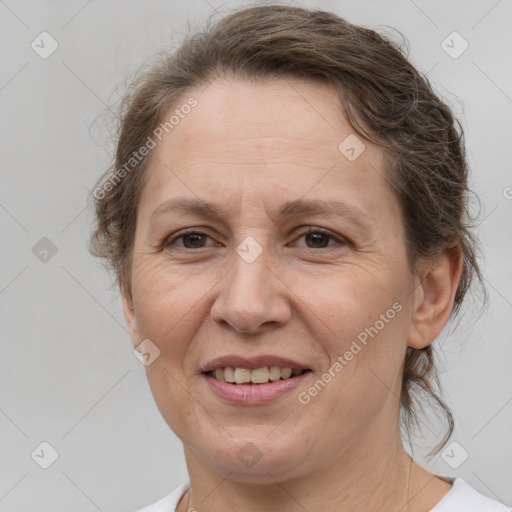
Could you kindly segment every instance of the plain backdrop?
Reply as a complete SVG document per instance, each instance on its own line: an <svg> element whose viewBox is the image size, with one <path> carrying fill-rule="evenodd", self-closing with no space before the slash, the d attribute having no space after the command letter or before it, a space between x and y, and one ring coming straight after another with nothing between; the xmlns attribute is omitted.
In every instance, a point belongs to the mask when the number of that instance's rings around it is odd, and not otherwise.
<svg viewBox="0 0 512 512"><path fill-rule="evenodd" d="M112 280L99 261L88 254L87 243L93 218L87 192L108 163L108 130L94 120L116 99L126 77L164 45L177 44L180 34L200 25L217 8L218 16L247 2L211 0L163 1L101 0L0 0L0 100L2 149L0 203L2 252L0 286L1 328L0 395L0 512L131 511L154 501L188 479L181 444L163 421L151 396L142 364L134 357L118 294L108 289ZM510 334L512 326L512 185L511 162L512 76L510 55L512 51L512 0L292 1L294 5L324 7L352 21L396 36L396 28L409 40L411 61L429 77L435 87L460 117L466 133L473 186L482 202L482 222L478 231L485 253L484 272L489 294L489 309L480 313L477 306L470 306L459 330L436 341L442 353L442 382L457 423L450 450L433 458L427 465L442 475L461 476L481 492L512 506L512 340ZM415 452L421 462L425 448L433 445L434 432L427 429ZM56 43L58 47L50 56L45 55ZM40 467L57 457L47 469Z"/></svg>

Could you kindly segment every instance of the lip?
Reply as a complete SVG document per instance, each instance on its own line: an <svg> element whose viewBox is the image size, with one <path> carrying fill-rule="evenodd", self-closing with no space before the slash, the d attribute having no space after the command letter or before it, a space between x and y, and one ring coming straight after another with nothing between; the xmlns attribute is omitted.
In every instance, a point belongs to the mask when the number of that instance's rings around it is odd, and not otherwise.
<svg viewBox="0 0 512 512"><path fill-rule="evenodd" d="M211 360L200 368L200 373L208 372L220 368L231 367L236 368L255 369L265 367L277 366L282 368L287 367L291 368L293 370L309 370L308 366L287 358L283 358L278 356L267 355L263 355L255 357L243 357L236 355L225 355Z"/></svg>
<svg viewBox="0 0 512 512"><path fill-rule="evenodd" d="M201 376L205 381L211 391L219 397L224 400L237 405L265 405L276 401L280 398L289 393L303 382L312 372L308 371L300 375L288 379L271 382L264 384L246 384L238 385L220 381L204 373Z"/></svg>

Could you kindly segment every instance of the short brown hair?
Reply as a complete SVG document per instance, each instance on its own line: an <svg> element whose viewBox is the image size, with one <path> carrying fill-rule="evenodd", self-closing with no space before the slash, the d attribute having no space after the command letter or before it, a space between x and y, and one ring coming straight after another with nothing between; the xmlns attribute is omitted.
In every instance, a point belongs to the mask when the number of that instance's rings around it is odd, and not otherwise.
<svg viewBox="0 0 512 512"><path fill-rule="evenodd" d="M483 284L477 259L478 243L472 232L472 218L469 211L468 167L466 160L462 128L447 105L434 93L428 79L411 65L401 47L377 32L350 23L334 14L320 10L267 4L238 10L216 22L207 21L204 30L187 36L177 50L159 55L156 62L136 76L120 105L119 132L115 161L96 183L96 189L125 164L145 143L170 109L191 90L225 75L255 80L292 77L317 80L333 85L340 97L343 113L358 135L380 146L387 158L386 178L394 190L402 211L409 263L413 271L418 261L435 257L440 251L457 247L463 252L462 276L455 296L453 315L457 314L474 276ZM95 195L96 224L90 240L91 253L106 259L123 294L131 296L131 271L137 209L148 160L147 156L136 162L126 176L107 191ZM430 345L421 350L408 349L404 362L401 401L402 416L406 426L419 422L413 402L417 390L427 394L443 410L448 423L448 429L434 453L446 443L453 430L453 418L439 391L433 349Z"/></svg>

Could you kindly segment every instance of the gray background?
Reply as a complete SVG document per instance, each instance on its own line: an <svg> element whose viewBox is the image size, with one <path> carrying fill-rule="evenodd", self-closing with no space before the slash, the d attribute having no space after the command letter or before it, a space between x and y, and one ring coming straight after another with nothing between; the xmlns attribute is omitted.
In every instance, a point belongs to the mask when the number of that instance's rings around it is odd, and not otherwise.
<svg viewBox="0 0 512 512"><path fill-rule="evenodd" d="M211 0L170 1L0 0L0 46L3 50L0 71L0 100L2 152L0 206L2 244L0 290L1 324L0 397L0 511L92 511L133 510L162 496L187 479L181 445L160 417L147 385L143 365L134 357L117 292L109 290L110 278L99 262L88 254L86 244L92 221L92 210L87 201L88 190L108 163L108 131L94 121L104 108L118 98L116 90L129 73L187 27L187 19L193 27L218 8L220 14L247 2ZM360 1L303 1L295 5L324 7L369 28L388 26L400 30L410 41L410 58L428 77L461 118L466 131L474 188L483 202L482 222L479 232L485 251L485 274L489 291L489 310L476 320L476 308L470 308L460 329L452 336L441 335L443 366L442 381L458 425L453 440L458 443L428 464L441 474L462 476L479 491L512 506L512 379L511 374L512 254L512 188L511 161L512 75L510 64L512 45L512 0ZM60 46L45 60L30 47L42 31L48 31ZM455 30L469 43L469 48L456 59L447 54L440 44ZM60 455L47 470L38 466L51 456L49 448L38 446L46 440ZM58 252L41 253L48 245L47 236ZM463 42L447 39L456 52ZM466 451L469 456L456 470L449 467L461 461ZM429 430L421 446L429 446Z"/></svg>

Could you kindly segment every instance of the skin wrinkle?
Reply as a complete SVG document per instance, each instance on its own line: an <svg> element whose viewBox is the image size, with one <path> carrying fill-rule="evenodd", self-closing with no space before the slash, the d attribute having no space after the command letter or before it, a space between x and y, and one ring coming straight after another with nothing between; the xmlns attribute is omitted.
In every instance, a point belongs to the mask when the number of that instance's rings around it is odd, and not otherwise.
<svg viewBox="0 0 512 512"><path fill-rule="evenodd" d="M395 193L406 229L410 271L420 271L423 257L435 259L436 249L457 240L465 260L453 307L450 292L439 284L458 277L456 269L451 276L445 252L429 273L409 284L406 302L415 320L406 338L409 346L401 373L404 377L400 391L401 424L410 444L411 435L433 409L441 412L446 424L429 456L440 452L453 432L453 418L440 392L432 342L450 311L455 318L474 280L486 291L477 260L480 245L472 232L476 218L467 211L469 187L463 128L446 104L434 91L426 76L409 63L405 39L398 45L387 34L354 25L332 13L290 7L262 6L245 9L208 24L201 33L188 34L176 50L162 52L133 76L116 110L116 153L92 192L97 221L90 238L90 252L102 258L114 273L122 295L128 294L127 312L134 320L131 327L133 343L141 340L137 327L154 329L154 341L169 347L160 361L183 377L190 373L190 359L178 355L188 338L190 352L203 347L198 359L223 349L265 351L269 347L285 351L303 349L312 359L318 346L318 366L330 360L336 338L341 349L362 324L371 325L378 313L366 289L350 285L360 279L369 283L372 278L356 252L342 264L342 252L332 265L325 251L317 251L314 258L287 245L284 223L267 224L269 213L262 202L246 208L255 195L303 195L330 190L340 195L364 197L365 183L356 190L333 177L351 167L342 157L340 167L321 169L330 156L315 150L333 134L341 138L332 142L332 151L339 157L335 146L346 134L344 120L333 119L341 113L359 137L373 142L386 153L389 166L362 155L355 169L379 171ZM168 194L206 196L202 174L215 173L226 186L224 200L242 198L243 209L220 220L227 228L218 232L207 222L220 246L203 257L164 250L139 255L150 262L139 282L134 311L131 293L132 258L140 194L153 156L179 143L185 149L181 164L189 152L197 162L209 152L204 168L190 166L185 174L169 169L174 155L166 155L167 171L174 176L173 188L153 167L150 174ZM248 79L252 86L265 85L268 95L250 96L258 87L245 88L246 97L226 96L245 115L237 117L204 94L199 98L189 95L204 92L218 76L239 82ZM265 250L251 270L238 263L234 247L245 236L245 227L258 229ZM388 266L379 266L379 255L400 267L400 256L377 237L367 247L375 264L370 270L374 280L387 274ZM141 161L141 147L150 145L162 130L172 130L172 144L167 141ZM319 162L285 183L276 179L302 169L304 157L317 154ZM223 129L226 125L236 135L215 137L220 156L212 151L208 131ZM261 140L270 135L279 140L280 149L268 163L261 157L272 148ZM279 97L288 85L286 108L276 103L276 116L266 105L275 106L271 93ZM253 139L247 151L229 148L237 138ZM186 117L193 120L202 102L196 130L181 129ZM264 420L275 428L287 418L295 418L292 411L277 423L270 412ZM367 358L361 357L346 381L350 384ZM393 335L387 328L376 340L383 346ZM351 298L367 302L366 312L356 310ZM337 89L337 105L332 95L325 94L327 83ZM312 225L332 219L296 218ZM345 386L337 388L341 404L345 403ZM168 390L184 382L182 378L166 384ZM160 188L148 195L157 202ZM302 151L293 138L305 140ZM213 179L208 189L220 192ZM331 307L337 293L339 309ZM330 402L323 391L321 404ZM410 277L405 270L397 281ZM255 163L241 165L246 157ZM140 238L137 246L148 246ZM172 359L171 345L178 356Z"/></svg>
<svg viewBox="0 0 512 512"><path fill-rule="evenodd" d="M218 81L203 91L193 91L199 106L157 145L139 207L133 266L133 301L122 299L134 346L147 337L158 345L161 355L145 371L161 415L183 442L191 484L190 500L180 502L179 512L189 507L216 512L236 506L248 512L259 510L298 511L297 500L308 512L347 512L361 507L367 510L397 510L405 503L410 461L402 448L398 425L401 372L406 346L431 343L448 318L422 309L424 295L439 312L452 300L458 272L444 289L437 274L421 281L409 271L400 207L383 175L384 161L381 150L369 143L359 159L349 163L336 147L352 130L329 106L336 100L335 91L306 81L295 85L316 109L297 109L287 86ZM347 350L352 340L398 300L403 308L307 406L298 403L295 391L270 405L244 408L223 402L210 391L197 371L199 365L217 356L230 353L283 355L305 362L313 370L305 390ZM318 226L341 236L353 229L335 221L303 217L275 227L267 213L285 201L304 197L308 199L348 198L367 212L374 235L335 250L298 248L296 238L283 236L289 226ZM233 216L223 222L229 229L216 235L218 223L192 217L178 226L169 221L169 230L208 225L203 231L225 246L197 250L155 249L155 238L166 235L165 222L150 236L148 219L155 206L172 197L211 197L230 208ZM410 510L429 510L446 493L450 486L435 477ZM246 236L253 236L263 246L263 254L249 265L233 251ZM242 466L236 454L248 441L256 445L264 456L252 469ZM432 475L414 463L411 479L411 492L425 484ZM299 146L295 134L308 132L311 136ZM317 113L317 109L338 129L334 133ZM339 168L319 180L336 160ZM330 154L319 150L319 140L332 149ZM417 318L430 315L430 325L418 323ZM236 164L244 156L251 166ZM177 176L156 162L161 159ZM289 418L275 428L287 413ZM293 247L280 248L293 241Z"/></svg>

